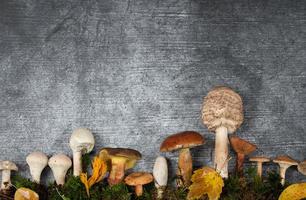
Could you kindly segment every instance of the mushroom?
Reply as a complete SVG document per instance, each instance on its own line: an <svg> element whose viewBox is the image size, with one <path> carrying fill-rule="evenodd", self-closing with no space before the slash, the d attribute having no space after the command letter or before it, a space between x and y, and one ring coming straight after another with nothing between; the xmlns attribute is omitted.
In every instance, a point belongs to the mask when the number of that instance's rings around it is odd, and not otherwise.
<svg viewBox="0 0 306 200"><path fill-rule="evenodd" d="M40 152L33 152L26 157L26 161L29 166L30 169L30 173L32 177L33 181L39 184L40 182L41 172L42 174L43 169L47 166L48 162L48 158L44 153Z"/></svg>
<svg viewBox="0 0 306 200"><path fill-rule="evenodd" d="M215 146L214 164L217 170L223 178L228 178L228 133L232 133L236 131L241 125L244 119L243 112L243 104L240 95L231 89L227 87L221 86L222 87L217 87L210 91L204 100L202 111L202 117L203 123L207 126L208 130L216 133Z"/></svg>
<svg viewBox="0 0 306 200"><path fill-rule="evenodd" d="M2 177L1 186L1 190L8 190L10 188L11 184L11 171L18 171L18 168L15 163L14 163L10 161L0 161L0 170L2 170Z"/></svg>
<svg viewBox="0 0 306 200"><path fill-rule="evenodd" d="M296 161L290 157L285 155L286 156L279 156L273 160L274 163L278 163L280 168L280 170L281 184L284 185L285 183L285 174L287 169L292 166L297 165L298 165L297 161Z"/></svg>
<svg viewBox="0 0 306 200"><path fill-rule="evenodd" d="M65 177L68 170L72 165L72 163L71 159L67 156L63 154L58 154L53 156L49 159L49 160L48 164L52 171L57 185L64 185L65 181Z"/></svg>
<svg viewBox="0 0 306 200"><path fill-rule="evenodd" d="M270 162L270 159L266 157L262 156L257 156L249 158L249 161L256 162L257 162L257 174L261 179L262 173L262 164L266 162Z"/></svg>
<svg viewBox="0 0 306 200"><path fill-rule="evenodd" d="M250 154L256 150L257 146L248 142L248 141L242 139L236 136L232 136L231 138L230 136L230 142L232 147L237 154L236 161L236 171L239 176L243 176L243 167L245 156Z"/></svg>
<svg viewBox="0 0 306 200"><path fill-rule="evenodd" d="M150 173L144 172L135 172L129 175L125 178L125 183L130 186L135 186L135 192L137 196L141 196L143 193L143 185L147 184L153 181L153 177Z"/></svg>
<svg viewBox="0 0 306 200"><path fill-rule="evenodd" d="M157 190L157 199L162 199L163 197L164 190L167 185L168 179L168 167L166 159L162 156L158 156L156 159L153 169L153 174L155 182L155 186Z"/></svg>
<svg viewBox="0 0 306 200"><path fill-rule="evenodd" d="M75 176L79 176L82 171L82 154L88 153L92 151L94 147L95 141L94 142L94 137L92 133L89 129L83 128L79 128L74 130L70 138L70 148L72 149L73 153L73 175Z"/></svg>
<svg viewBox="0 0 306 200"><path fill-rule="evenodd" d="M301 162L298 164L298 171L304 175L306 175L306 160Z"/></svg>
<svg viewBox="0 0 306 200"><path fill-rule="evenodd" d="M39 200L39 195L35 192L27 188L22 187L18 189L17 190L14 195L14 200Z"/></svg>
<svg viewBox="0 0 306 200"><path fill-rule="evenodd" d="M160 147L160 151L163 152L172 151L180 149L179 157L178 162L178 166L177 175L183 179L178 181L178 186L188 186L190 185L190 181L192 174L192 157L190 152L190 148L196 147L204 144L204 137L197 132L191 131L185 131L170 136L166 138L163 142Z"/></svg>
<svg viewBox="0 0 306 200"><path fill-rule="evenodd" d="M111 164L111 169L110 174L108 178L108 183L111 185L115 185L119 183L123 180L125 170L129 169L134 167L137 161L137 160L141 159L141 154L137 151L132 149L124 148L104 148L99 152L99 157L106 162Z"/></svg>

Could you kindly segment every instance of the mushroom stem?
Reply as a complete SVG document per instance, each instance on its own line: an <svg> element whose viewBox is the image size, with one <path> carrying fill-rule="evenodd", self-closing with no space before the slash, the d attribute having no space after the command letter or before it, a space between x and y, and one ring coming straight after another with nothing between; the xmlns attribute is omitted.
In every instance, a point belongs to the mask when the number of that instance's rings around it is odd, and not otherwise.
<svg viewBox="0 0 306 200"><path fill-rule="evenodd" d="M241 153L237 153L236 164L236 171L237 173L240 177L243 176L243 167L245 156L245 155Z"/></svg>
<svg viewBox="0 0 306 200"><path fill-rule="evenodd" d="M10 175L11 177L11 171L9 170L4 170L3 169L2 174L1 189L4 189L5 190L9 188L11 184Z"/></svg>
<svg viewBox="0 0 306 200"><path fill-rule="evenodd" d="M108 182L111 186L119 183L123 180L124 176L125 165L126 159L115 158L117 159L112 159L112 165L110 174L108 178Z"/></svg>
<svg viewBox="0 0 306 200"><path fill-rule="evenodd" d="M143 193L143 186L141 185L137 185L136 184L135 189L136 196L141 196Z"/></svg>
<svg viewBox="0 0 306 200"><path fill-rule="evenodd" d="M190 185L190 181L192 174L192 157L189 148L184 148L180 150L180 152L178 162L178 174L176 174L180 177L181 176L183 181L183 185L180 185L180 181L178 186L188 186Z"/></svg>
<svg viewBox="0 0 306 200"><path fill-rule="evenodd" d="M228 131L226 127L221 126L216 129L215 148L215 153L214 164L217 170L223 178L228 178L228 142L229 144L228 137Z"/></svg>
<svg viewBox="0 0 306 200"><path fill-rule="evenodd" d="M80 176L80 174L82 171L82 152L80 151L74 151L73 154L73 175L76 176Z"/></svg>
<svg viewBox="0 0 306 200"><path fill-rule="evenodd" d="M284 185L285 183L285 178L286 170L290 167L288 165L280 163L279 166L280 166L280 170L281 184Z"/></svg>
<svg viewBox="0 0 306 200"><path fill-rule="evenodd" d="M258 177L260 177L261 179L262 175L262 162L257 162L257 173Z"/></svg>

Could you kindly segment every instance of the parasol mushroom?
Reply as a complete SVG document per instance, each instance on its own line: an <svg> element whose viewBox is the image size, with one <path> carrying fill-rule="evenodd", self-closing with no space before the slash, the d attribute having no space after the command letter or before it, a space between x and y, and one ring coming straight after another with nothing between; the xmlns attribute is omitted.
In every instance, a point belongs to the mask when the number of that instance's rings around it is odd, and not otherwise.
<svg viewBox="0 0 306 200"><path fill-rule="evenodd" d="M167 186L168 176L168 169L167 160L162 156L158 156L156 159L153 169L153 174L155 182L155 186L157 190L157 199L163 199L163 195L165 187Z"/></svg>
<svg viewBox="0 0 306 200"><path fill-rule="evenodd" d="M33 152L26 157L26 161L29 166L30 169L30 173L32 177L33 181L39 184L40 182L41 172L42 174L43 169L47 166L48 162L48 158L44 153L40 152Z"/></svg>
<svg viewBox="0 0 306 200"><path fill-rule="evenodd" d="M284 185L285 183L285 177L286 171L289 167L298 165L297 161L296 161L290 157L285 155L286 156L279 156L273 160L274 163L278 163L280 168L280 170L281 184Z"/></svg>
<svg viewBox="0 0 306 200"><path fill-rule="evenodd" d="M183 178L181 179L183 180L178 182L178 186L189 186L192 173L192 157L190 152L190 148L196 147L204 144L204 137L197 132L191 131L185 131L170 136L166 138L163 142L160 147L160 152L165 152L172 151L180 149L179 157L178 161L178 165L177 176Z"/></svg>
<svg viewBox="0 0 306 200"><path fill-rule="evenodd" d="M301 162L298 164L298 171L304 175L306 175L306 160Z"/></svg>
<svg viewBox="0 0 306 200"><path fill-rule="evenodd" d="M249 161L256 162L257 162L257 174L261 179L262 173L262 164L266 162L270 162L270 159L266 157L262 156L257 156L249 158Z"/></svg>
<svg viewBox="0 0 306 200"><path fill-rule="evenodd" d="M0 161L0 170L2 170L2 177L1 186L1 190L8 190L10 188L11 184L11 171L18 171L18 168L15 163L14 163L10 161Z"/></svg>
<svg viewBox="0 0 306 200"><path fill-rule="evenodd" d="M243 167L245 156L249 155L250 154L256 150L256 145L252 144L247 141L240 138L236 136L231 136L230 138L230 142L232 147L237 154L236 161L236 171L239 176L243 176Z"/></svg>
<svg viewBox="0 0 306 200"><path fill-rule="evenodd" d="M94 137L92 133L89 129L83 128L79 128L74 130L70 138L70 148L72 149L73 153L73 175L75 176L79 176L82 171L82 154L90 153L93 149L95 144Z"/></svg>
<svg viewBox="0 0 306 200"><path fill-rule="evenodd" d="M203 123L207 126L208 130L216 133L215 146L215 154L214 163L216 170L220 172L220 175L224 178L228 178L228 133L232 133L236 131L241 125L243 121L243 104L240 95L235 92L231 89L227 87L221 86L222 87L217 87L210 91L204 100L202 111L202 117Z"/></svg>
<svg viewBox="0 0 306 200"><path fill-rule="evenodd" d="M67 156L63 154L58 154L53 156L49 159L49 160L48 164L52 171L57 185L64 185L65 181L65 177L68 170L72 165L72 163L71 159Z"/></svg>
<svg viewBox="0 0 306 200"><path fill-rule="evenodd" d="M141 196L143 193L143 185L150 183L153 181L153 177L150 173L142 172L135 172L129 175L125 178L125 183L130 186L135 186L135 192L137 196Z"/></svg>
<svg viewBox="0 0 306 200"><path fill-rule="evenodd" d="M141 159L141 154L137 151L132 149L124 148L104 148L100 151L99 156L100 158L108 163L110 162L111 164L111 169L110 174L108 178L108 182L110 185L114 185L120 183L123 179L125 170L129 169L134 167L137 161L137 160Z"/></svg>

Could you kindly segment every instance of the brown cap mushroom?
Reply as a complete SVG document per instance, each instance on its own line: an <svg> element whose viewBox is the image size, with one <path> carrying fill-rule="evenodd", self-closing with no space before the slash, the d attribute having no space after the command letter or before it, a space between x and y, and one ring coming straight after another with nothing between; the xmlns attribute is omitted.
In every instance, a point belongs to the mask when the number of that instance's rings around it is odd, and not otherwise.
<svg viewBox="0 0 306 200"><path fill-rule="evenodd" d="M11 184L11 171L18 171L18 168L15 163L14 163L10 161L0 161L0 170L2 170L2 177L1 186L1 190L8 190L10 188Z"/></svg>
<svg viewBox="0 0 306 200"><path fill-rule="evenodd" d="M108 181L110 185L114 185L119 183L123 180L124 176L124 171L131 168L135 166L137 160L141 159L141 153L133 149L123 148L104 148L99 152L99 157L103 160L111 163L111 170L110 174L108 178Z"/></svg>
<svg viewBox="0 0 306 200"><path fill-rule="evenodd" d="M270 159L266 157L262 156L257 156L249 158L249 161L256 162L257 162L257 174L261 179L262 173L262 163L269 162L270 162Z"/></svg>
<svg viewBox="0 0 306 200"><path fill-rule="evenodd" d="M153 177L150 173L144 172L136 172L129 175L125 178L125 183L130 186L135 186L135 192L137 196L141 196L143 193L143 185L150 183L153 181Z"/></svg>
<svg viewBox="0 0 306 200"><path fill-rule="evenodd" d="M181 179L183 180L178 182L178 186L189 186L192 173L192 158L189 149L198 146L203 145L205 141L203 136L197 132L193 131L185 131L170 136L166 138L163 142L160 147L160 152L172 151L180 149L180 151L178 163L178 167L177 176L183 178Z"/></svg>
<svg viewBox="0 0 306 200"><path fill-rule="evenodd" d="M298 171L304 175L306 175L306 160L301 162L298 164Z"/></svg>
<svg viewBox="0 0 306 200"><path fill-rule="evenodd" d="M285 174L287 169L291 166L298 165L298 162L292 158L288 156L284 155L285 156L279 156L273 160L274 163L278 163L280 167L280 175L282 179L281 180L281 184L284 185L285 183Z"/></svg>
<svg viewBox="0 0 306 200"><path fill-rule="evenodd" d="M241 176L243 175L243 166L244 160L246 155L248 155L256 150L257 146L248 142L248 141L242 139L236 136L232 136L231 138L230 136L230 142L232 147L237 154L236 163L236 169L237 173Z"/></svg>
<svg viewBox="0 0 306 200"><path fill-rule="evenodd" d="M228 176L228 133L232 133L236 131L241 125L244 119L243 112L243 104L240 95L228 87L220 86L221 87L216 87L208 93L204 100L202 111L202 118L203 122L207 127L211 131L216 133L215 146L215 157L214 161L217 171L219 171L222 177L227 178Z"/></svg>

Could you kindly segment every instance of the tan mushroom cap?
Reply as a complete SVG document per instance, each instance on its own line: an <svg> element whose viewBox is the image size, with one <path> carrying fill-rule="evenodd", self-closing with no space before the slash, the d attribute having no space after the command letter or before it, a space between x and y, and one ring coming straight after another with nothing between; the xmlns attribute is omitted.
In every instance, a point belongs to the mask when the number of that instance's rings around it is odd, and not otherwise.
<svg viewBox="0 0 306 200"><path fill-rule="evenodd" d="M127 148L104 148L100 150L99 157L103 160L107 161L112 159L113 158L125 158L127 161L125 167L126 170L131 168L135 165L137 160L141 159L142 156L141 153L136 150Z"/></svg>
<svg viewBox="0 0 306 200"><path fill-rule="evenodd" d="M170 136L166 138L163 142L160 147L160 151L162 152L171 151L183 148L190 148L204 144L205 141L203 136L199 133L194 131L185 131Z"/></svg>
<svg viewBox="0 0 306 200"><path fill-rule="evenodd" d="M256 150L257 146L247 141L242 139L237 136L232 136L230 137L230 141L232 148L236 151L234 152L240 153L245 155L249 155L251 153Z"/></svg>
<svg viewBox="0 0 306 200"><path fill-rule="evenodd" d="M263 156L253 156L255 157L251 157L250 156L249 161L255 162L259 162L264 163L264 162L268 162L271 160L267 157Z"/></svg>
<svg viewBox="0 0 306 200"><path fill-rule="evenodd" d="M301 162L298 164L298 171L304 175L306 175L306 160Z"/></svg>
<svg viewBox="0 0 306 200"><path fill-rule="evenodd" d="M203 123L207 126L208 130L214 132L218 127L223 126L227 128L229 133L233 133L240 127L242 123L244 118L243 111L243 104L241 96L230 88L223 86L219 86L210 91L204 100L202 111L202 117Z"/></svg>
<svg viewBox="0 0 306 200"><path fill-rule="evenodd" d="M149 183L153 181L154 178L153 177L150 173L144 172L135 172L129 175L125 178L125 182L126 184L131 186L144 185Z"/></svg>
<svg viewBox="0 0 306 200"><path fill-rule="evenodd" d="M0 170L9 170L18 171L18 168L15 163L14 163L10 161L6 160L7 161L0 161Z"/></svg>
<svg viewBox="0 0 306 200"><path fill-rule="evenodd" d="M274 159L273 162L276 163L283 164L294 165L298 165L298 162L292 158L288 156L284 155L283 156L279 156Z"/></svg>

